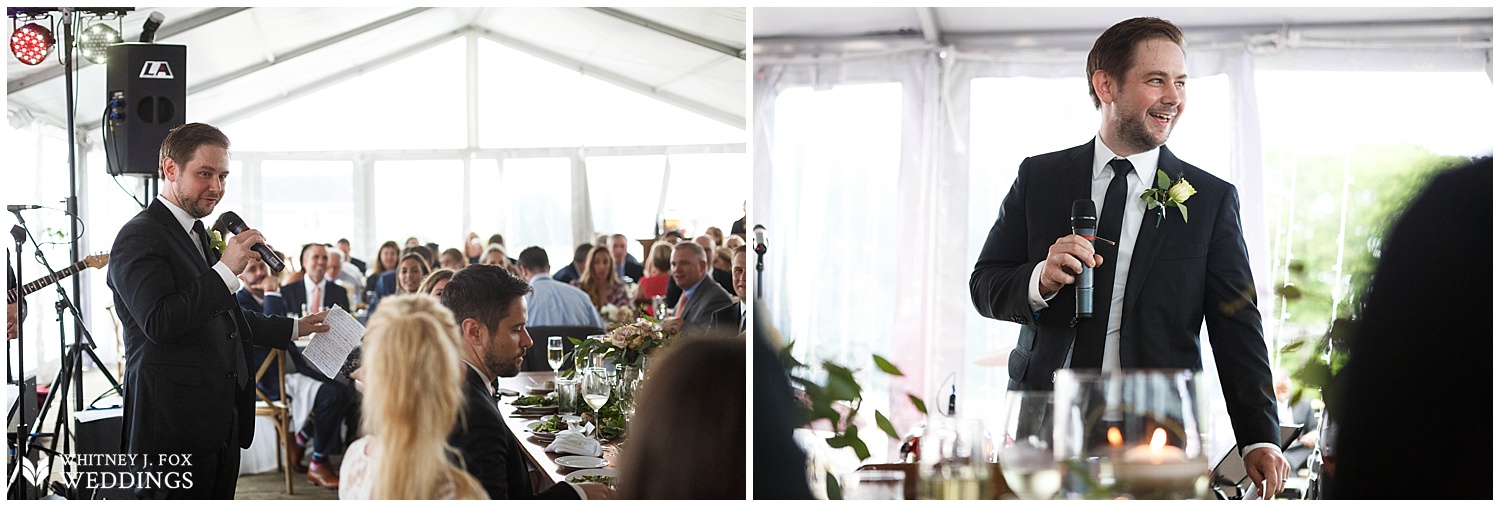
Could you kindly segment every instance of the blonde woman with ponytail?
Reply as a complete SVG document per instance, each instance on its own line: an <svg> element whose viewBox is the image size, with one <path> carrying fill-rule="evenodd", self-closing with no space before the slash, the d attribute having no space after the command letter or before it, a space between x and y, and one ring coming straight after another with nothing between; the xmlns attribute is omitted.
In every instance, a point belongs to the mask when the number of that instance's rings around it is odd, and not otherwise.
<svg viewBox="0 0 1500 507"><path fill-rule="evenodd" d="M487 494L476 479L453 463L459 454L446 442L462 405L463 362L458 352L459 337L452 313L430 295L397 295L382 301L367 328L362 357L365 382L362 425L365 436L349 446L343 465L339 499L488 499Z"/></svg>

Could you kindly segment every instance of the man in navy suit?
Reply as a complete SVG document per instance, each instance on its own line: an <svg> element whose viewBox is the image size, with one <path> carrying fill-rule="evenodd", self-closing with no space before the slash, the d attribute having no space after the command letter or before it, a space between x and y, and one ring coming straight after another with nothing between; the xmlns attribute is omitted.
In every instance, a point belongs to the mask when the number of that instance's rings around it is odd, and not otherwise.
<svg viewBox="0 0 1500 507"><path fill-rule="evenodd" d="M1176 158L1164 145L1186 103L1186 75L1182 32L1174 24L1157 18L1136 18L1116 24L1099 37L1088 57L1087 74L1101 122L1097 138L1081 146L1025 159L979 257L970 281L971 300L982 316L1021 323L1021 335L1008 363L1011 390L1052 390L1056 369L1182 368L1202 371L1198 332L1205 320L1237 442L1247 470L1266 498L1282 491L1289 467L1279 450L1279 428L1268 356L1254 297L1255 290L1239 219L1238 195L1234 186ZM1141 195L1157 185L1158 170L1197 189L1178 194L1193 209L1190 222L1185 209L1148 208ZM1093 199L1098 210L1099 236L1117 244L1097 243L1070 233L1071 204L1078 199ZM1075 319L1075 291L1067 288L1085 266L1095 269L1093 317Z"/></svg>
<svg viewBox="0 0 1500 507"><path fill-rule="evenodd" d="M130 466L134 477L148 481L136 487L136 496L145 499L233 499L237 482L240 448L249 448L253 435L253 377L248 358L251 344L285 349L296 336L328 330L321 313L295 320L240 310L233 295L242 285L236 277L256 254L250 247L265 242L258 230L246 229L226 240L210 237L201 221L222 198L229 167L228 138L214 126L194 122L172 129L161 144L162 194L121 228L112 247L107 282L114 294L115 309L122 323L127 367L124 379L123 451L138 458Z"/></svg>
<svg viewBox="0 0 1500 507"><path fill-rule="evenodd" d="M359 408L359 394L349 384L329 378L300 358L300 354L294 354L293 359L298 366L297 372L322 382L313 403L313 418L308 420L295 437L294 453L311 441L314 449L307 471L309 483L328 488L338 488L339 480L330 463L330 457L343 451L342 432L345 427L356 428ZM300 258L304 276L281 287L281 297L291 312L299 313L305 306L310 313L337 306L348 312L350 307L346 290L326 277L328 253L324 244L310 243L303 246ZM295 467L300 470L300 453L296 453Z"/></svg>
<svg viewBox="0 0 1500 507"><path fill-rule="evenodd" d="M616 263L617 272L623 277L628 277L630 281L639 282L644 276L644 266L628 252L628 238L623 234L615 234L610 237L610 251Z"/></svg>

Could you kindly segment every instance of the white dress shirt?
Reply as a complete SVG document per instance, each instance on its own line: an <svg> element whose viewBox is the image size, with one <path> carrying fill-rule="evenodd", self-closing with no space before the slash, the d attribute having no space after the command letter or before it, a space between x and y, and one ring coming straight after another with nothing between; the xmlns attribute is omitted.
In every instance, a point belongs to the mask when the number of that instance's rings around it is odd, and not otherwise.
<svg viewBox="0 0 1500 507"><path fill-rule="evenodd" d="M205 240L199 237L193 230L194 221L200 220L191 216L164 196L158 196L158 198L177 220L189 236L196 250L206 259L206 252L202 251L201 246ZM237 292L242 286L241 282L222 260L211 267L218 273L231 294ZM207 229L209 224L205 224L205 232Z"/></svg>

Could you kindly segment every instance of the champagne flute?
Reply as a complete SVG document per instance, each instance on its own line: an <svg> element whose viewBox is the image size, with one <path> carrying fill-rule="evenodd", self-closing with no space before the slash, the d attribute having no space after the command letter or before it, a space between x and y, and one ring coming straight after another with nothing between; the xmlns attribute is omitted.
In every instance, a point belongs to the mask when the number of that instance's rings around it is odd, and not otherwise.
<svg viewBox="0 0 1500 507"><path fill-rule="evenodd" d="M1000 467L1007 484L1020 499L1031 500L1049 499L1055 496L1061 488L1061 471L1054 456L1053 439L1053 393L1036 391L1012 391L1007 394L1005 424L999 454Z"/></svg>
<svg viewBox="0 0 1500 507"><path fill-rule="evenodd" d="M557 377L559 371L564 359L563 337L559 336L549 336L547 340L547 358L549 366L554 370L554 377Z"/></svg>

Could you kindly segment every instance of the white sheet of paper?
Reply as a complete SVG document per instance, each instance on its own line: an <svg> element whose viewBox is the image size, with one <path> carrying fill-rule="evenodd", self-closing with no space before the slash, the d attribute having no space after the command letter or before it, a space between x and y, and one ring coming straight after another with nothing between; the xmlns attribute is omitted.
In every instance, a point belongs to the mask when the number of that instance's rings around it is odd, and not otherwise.
<svg viewBox="0 0 1500 507"><path fill-rule="evenodd" d="M351 351L361 343L365 327L340 307L334 306L329 312L323 323L330 325L330 331L312 334L310 344L303 352L304 356L329 378L334 378L342 367Z"/></svg>

